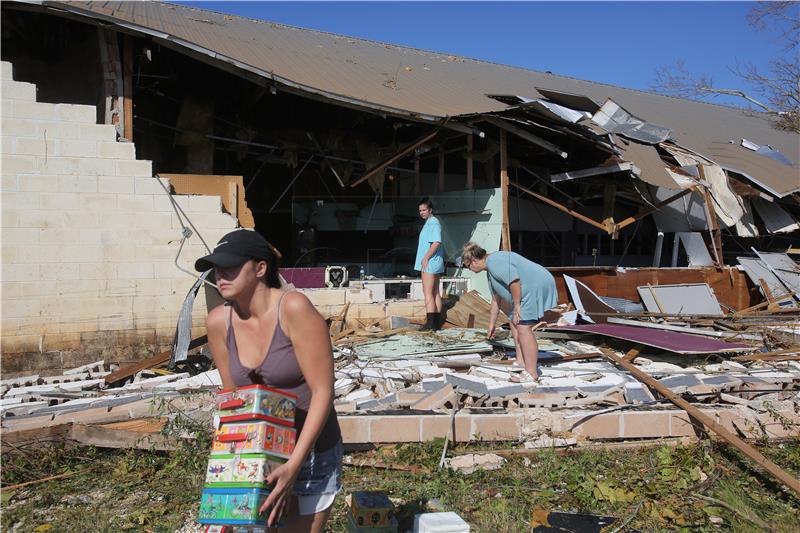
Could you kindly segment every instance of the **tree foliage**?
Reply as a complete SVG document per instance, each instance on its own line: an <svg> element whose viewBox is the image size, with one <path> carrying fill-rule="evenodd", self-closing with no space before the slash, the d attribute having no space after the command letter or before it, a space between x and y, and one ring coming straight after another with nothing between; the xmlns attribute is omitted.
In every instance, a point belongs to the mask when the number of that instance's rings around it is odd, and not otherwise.
<svg viewBox="0 0 800 533"><path fill-rule="evenodd" d="M800 133L800 3L793 1L758 2L747 15L747 24L759 31L772 33L783 42L782 53L763 67L747 63L739 63L729 68L742 80L743 87L718 87L710 75L692 73L687 69L683 60L679 59L673 64L662 66L657 69L652 88L658 93L687 98L698 99L712 98L719 95L727 95L741 98L743 107L768 114L777 129Z"/></svg>

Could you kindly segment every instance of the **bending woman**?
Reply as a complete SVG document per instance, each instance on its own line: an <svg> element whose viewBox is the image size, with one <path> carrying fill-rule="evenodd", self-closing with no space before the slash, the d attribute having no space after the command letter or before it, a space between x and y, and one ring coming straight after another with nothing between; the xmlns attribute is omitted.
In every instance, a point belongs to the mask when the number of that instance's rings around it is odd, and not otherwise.
<svg viewBox="0 0 800 533"><path fill-rule="evenodd" d="M510 326L515 343L517 363L525 368L534 380L538 379L537 363L538 359L538 344L532 328L541 319L545 311L557 306L557 291L554 278L545 268L513 252L494 252L489 254L477 244L471 242L464 245L461 260L462 266L475 273L486 271L489 279L492 297L488 336L493 338L501 300L512 307Z"/></svg>
<svg viewBox="0 0 800 533"><path fill-rule="evenodd" d="M424 331L441 329L441 322L442 300L439 291L439 279L444 270L444 251L442 243L442 233L440 221L433 215L433 203L427 198L423 198L418 205L418 213L425 223L420 233L414 269L421 272L423 291L426 309L426 323L420 330Z"/></svg>
<svg viewBox="0 0 800 533"><path fill-rule="evenodd" d="M210 349L225 388L235 388L255 384L262 384L298 395L295 424L298 433L295 448L288 461L269 474L267 482L275 485L259 512L269 511L267 524L274 524L283 514L288 531L322 532L336 494L341 490L341 470L342 448L340 429L333 405L333 363L331 343L325 321L305 296L297 292L285 292L280 289L279 257L275 249L255 231L238 230L224 235L211 254L197 260L195 268L202 272L213 268L219 290L226 303L215 308L208 314L207 327Z"/></svg>

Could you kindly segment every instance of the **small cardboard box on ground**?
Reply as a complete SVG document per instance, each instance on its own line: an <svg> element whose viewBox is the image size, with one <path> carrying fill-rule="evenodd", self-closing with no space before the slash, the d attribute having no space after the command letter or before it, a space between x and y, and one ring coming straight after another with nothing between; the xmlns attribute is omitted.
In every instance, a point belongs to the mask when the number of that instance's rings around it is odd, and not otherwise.
<svg viewBox="0 0 800 533"><path fill-rule="evenodd" d="M348 533L397 533L398 523L394 514L394 505L384 492L377 491L353 492L349 497L350 503L348 517Z"/></svg>

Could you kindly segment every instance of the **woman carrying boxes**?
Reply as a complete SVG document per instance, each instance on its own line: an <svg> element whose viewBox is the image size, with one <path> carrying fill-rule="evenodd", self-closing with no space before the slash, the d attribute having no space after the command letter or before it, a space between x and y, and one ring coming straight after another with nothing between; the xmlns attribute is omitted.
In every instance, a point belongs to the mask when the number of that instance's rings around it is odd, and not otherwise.
<svg viewBox="0 0 800 533"><path fill-rule="evenodd" d="M263 502L257 509L268 526L280 520L291 531L323 531L336 494L341 490L342 443L340 430L333 405L333 360L329 334L325 321L303 294L281 291L278 272L279 256L276 250L254 230L238 230L223 236L211 254L197 260L195 267L200 272L214 268L218 288L226 304L213 309L206 320L209 344L224 387L218 405L221 426L216 434L208 474L230 468L245 474L249 469L266 474L262 493L226 495L226 506L253 508L253 498ZM203 502L208 501L207 514L215 511L215 491L248 490L235 485L204 490ZM201 521L205 523L254 523L228 520L221 522L203 518L204 508L201 503ZM211 464L220 457L220 464Z"/></svg>

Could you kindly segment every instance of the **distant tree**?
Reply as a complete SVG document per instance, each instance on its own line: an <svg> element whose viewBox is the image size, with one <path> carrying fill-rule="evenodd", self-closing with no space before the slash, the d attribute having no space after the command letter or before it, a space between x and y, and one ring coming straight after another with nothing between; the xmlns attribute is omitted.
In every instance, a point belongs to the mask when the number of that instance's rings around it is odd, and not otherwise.
<svg viewBox="0 0 800 533"><path fill-rule="evenodd" d="M734 96L744 100L743 107L770 115L774 125L778 129L800 133L800 3L795 0L760 2L746 15L749 25L759 31L769 31L775 33L784 43L783 54L770 62L766 72L749 63L734 65L731 69L743 82L748 89L716 87L713 80L708 74L693 74L688 71L683 60L678 60L672 65L662 66L657 69L652 89L662 94L698 99L710 98L720 95Z"/></svg>

